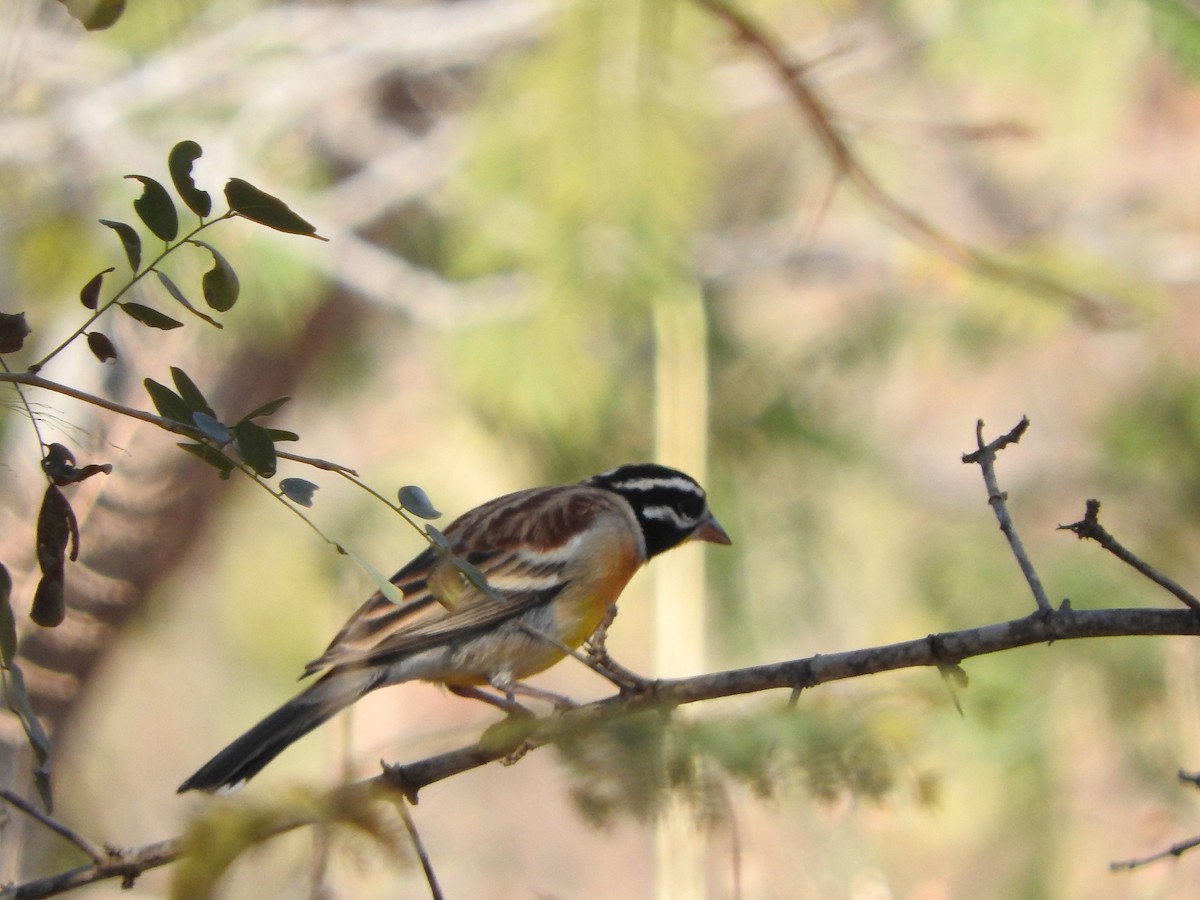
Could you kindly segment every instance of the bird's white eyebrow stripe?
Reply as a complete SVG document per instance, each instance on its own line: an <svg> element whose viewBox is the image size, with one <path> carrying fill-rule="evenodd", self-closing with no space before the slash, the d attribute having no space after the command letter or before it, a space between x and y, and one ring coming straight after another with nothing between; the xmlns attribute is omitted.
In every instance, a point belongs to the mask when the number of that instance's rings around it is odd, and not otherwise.
<svg viewBox="0 0 1200 900"><path fill-rule="evenodd" d="M650 507L645 507L641 512L644 518L652 520L669 520L675 525L685 529L695 526L696 521L682 517L675 509L665 506L652 506Z"/></svg>
<svg viewBox="0 0 1200 900"><path fill-rule="evenodd" d="M641 477L613 483L614 487L621 490L640 491L651 491L659 489L674 489L693 494L697 496L703 496L703 490L691 480L680 477L663 478Z"/></svg>

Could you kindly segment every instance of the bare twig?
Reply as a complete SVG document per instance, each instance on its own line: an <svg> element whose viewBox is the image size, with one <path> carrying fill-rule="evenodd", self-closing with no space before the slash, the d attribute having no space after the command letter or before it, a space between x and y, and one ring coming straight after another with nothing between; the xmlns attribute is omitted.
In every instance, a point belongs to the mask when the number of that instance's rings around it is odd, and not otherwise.
<svg viewBox="0 0 1200 900"><path fill-rule="evenodd" d="M881 646L684 678L655 681L653 693L629 697L617 695L570 710L558 710L531 723L532 728L491 730L477 743L410 763L387 767L380 775L336 789L340 792L366 792L369 797L391 798L398 789L413 802L422 787L509 757L518 747L534 748L618 716L644 710L803 685L810 686L908 667L941 667L977 656L1025 646L1085 638L1139 635L1200 635L1200 620L1188 610L1135 608L1100 610L1059 609L1014 620ZM52 896L72 888L107 879L122 878L129 882L142 872L168 864L185 852L178 838L142 847L109 851L109 861L0 890L0 900L30 900ZM279 830L290 830L313 822L299 819L281 825Z"/></svg>
<svg viewBox="0 0 1200 900"><path fill-rule="evenodd" d="M618 609L615 604L611 604L603 619L585 646L589 665L610 681L624 694L637 693L646 693L652 690L653 682L616 662L609 653L606 645L608 630L615 620Z"/></svg>
<svg viewBox="0 0 1200 900"><path fill-rule="evenodd" d="M120 878L124 886L132 886L136 877L144 872L171 863L182 854L182 845L179 839L170 839L134 849L113 852L107 862L74 869L12 887L0 889L0 897L4 900L32 900L59 895L75 888L101 881Z"/></svg>
<svg viewBox="0 0 1200 900"><path fill-rule="evenodd" d="M1159 852L1145 857L1135 858L1122 861L1115 861L1110 864L1110 871L1119 871L1135 869L1169 857L1180 857L1186 852L1200 845L1200 836L1196 836L1189 839L1178 842Z"/></svg>
<svg viewBox="0 0 1200 900"><path fill-rule="evenodd" d="M1017 443L1029 426L1029 420L1023 416L1019 423L1008 433L987 444L983 440L983 421L978 419L976 427L977 450L962 456L963 463L980 465L988 493L988 500L994 511L1003 532L1032 591L1039 610L1049 612L1052 608L1039 577L1030 560L1020 540L1006 505L1007 494L1000 490L995 472L995 461L997 452L1012 443Z"/></svg>
<svg viewBox="0 0 1200 900"><path fill-rule="evenodd" d="M1177 858L1200 845L1200 835L1175 843L1163 850L1147 856L1111 862L1110 871L1121 871L1139 868L1170 857ZM1180 781L1190 784L1195 787L1200 787L1200 773L1189 773L1180 769L1177 776ZM1097 501L1089 501L1089 512L1092 503ZM1072 526L1062 526L1068 528Z"/></svg>
<svg viewBox="0 0 1200 900"><path fill-rule="evenodd" d="M1072 524L1059 526L1059 530L1069 530L1081 539L1091 539L1144 576L1165 589L1193 610L1200 612L1200 600L1175 581L1143 561L1118 542L1097 520L1101 504L1097 499L1090 499L1086 501L1084 518Z"/></svg>
<svg viewBox="0 0 1200 900"><path fill-rule="evenodd" d="M396 804L415 852L421 864L427 882L429 886L432 900L444 900L444 896L441 890L432 864L411 814L407 799L400 799Z"/></svg>
<svg viewBox="0 0 1200 900"><path fill-rule="evenodd" d="M1070 303L1076 310L1094 322L1105 323L1114 317L1112 304L1042 273L1019 266L954 238L888 192L864 164L837 125L834 114L806 77L810 67L792 60L783 40L744 10L727 0L693 0L729 26L739 40L754 51L772 69L823 146L837 176L850 182L867 201L877 209L893 229L957 265L988 278Z"/></svg>
<svg viewBox="0 0 1200 900"><path fill-rule="evenodd" d="M104 849L67 825L44 813L15 793L5 788L0 788L0 796L4 801L33 818L41 824L67 840L81 850L97 864L105 864L111 856Z"/></svg>

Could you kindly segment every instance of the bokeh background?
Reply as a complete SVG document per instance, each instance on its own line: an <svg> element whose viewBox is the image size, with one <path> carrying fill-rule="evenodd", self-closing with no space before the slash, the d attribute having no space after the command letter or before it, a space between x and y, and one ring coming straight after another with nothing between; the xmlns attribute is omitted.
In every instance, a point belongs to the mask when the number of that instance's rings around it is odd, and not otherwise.
<svg viewBox="0 0 1200 900"><path fill-rule="evenodd" d="M11 0L0 11L0 309L28 313L36 358L79 324L78 287L123 256L99 217L132 220L133 172L166 180L165 154L180 139L203 145L196 181L215 193L233 175L281 196L332 240L327 244L225 222L211 236L242 276L243 295L220 333L194 320L171 334L105 321L122 359L105 368L76 346L43 373L146 408L140 380L182 365L231 418L283 393L295 398L271 423L300 433L299 452L349 465L383 493L417 482L451 515L507 490L580 478L623 461L653 457L705 470L712 504L736 544L708 551L704 616L674 598L705 636L696 664L708 670L844 650L1019 617L1034 606L997 529L977 470L960 463L980 418L995 436L1029 415L1030 432L1000 459L1001 486L1051 597L1086 609L1173 602L1099 550L1057 530L1098 496L1110 531L1184 584L1196 585L1200 487L1200 13L1188 0L1025 0L829 3L753 0L740 4L788 48L862 162L892 195L955 238L1100 299L1091 307L974 271L897 235L877 208L845 184L775 74L706 7L682 0L383 2L137 2L111 31L87 35L56 2ZM1042 646L969 661L956 700L934 671L899 672L812 690L782 726L808 753L757 788L714 768L704 807L706 895L715 898L1182 898L1200 887L1198 856L1113 875L1108 862L1153 852L1200 831L1200 802L1174 773L1200 766L1194 641L1139 638ZM291 694L296 676L372 588L369 578L254 485L223 482L161 435L48 395L37 397L51 437L118 468L71 494L83 524L84 560L71 574L76 610L53 635L23 625L30 688L54 729L57 814L97 840L136 845L178 834L209 801L173 790L206 757ZM578 774L547 749L510 768L488 767L426 789L414 814L448 897L655 897L655 823L616 810L599 825L578 806ZM263 797L295 784L329 784L474 739L491 714L424 685L382 691L283 756L246 790ZM232 871L222 896L423 897L421 872L360 838L300 832L251 852ZM312 521L381 570L391 571L422 546L406 524L336 475L285 466L320 485ZM28 601L39 474L29 422L5 399L2 560L18 575L17 613ZM623 663L651 672L661 615L646 574L628 590L609 647ZM19 832L12 812L0 836L9 878L79 863L69 849ZM787 696L767 695L708 705L695 718L716 724L779 716ZM605 695L605 683L567 663L538 681L583 700ZM20 732L5 720L5 779L20 784ZM121 896L163 896L170 874L153 872ZM181 285L197 278L208 258L169 263ZM80 890L79 897L117 896L114 884Z"/></svg>

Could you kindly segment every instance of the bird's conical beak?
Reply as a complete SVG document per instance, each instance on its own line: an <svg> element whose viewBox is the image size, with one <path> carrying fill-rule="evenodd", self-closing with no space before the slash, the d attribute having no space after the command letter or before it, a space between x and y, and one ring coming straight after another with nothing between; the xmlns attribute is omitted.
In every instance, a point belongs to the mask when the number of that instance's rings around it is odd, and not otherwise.
<svg viewBox="0 0 1200 900"><path fill-rule="evenodd" d="M693 539L717 544L728 545L732 544L731 538L714 516L710 514L699 526L693 535Z"/></svg>

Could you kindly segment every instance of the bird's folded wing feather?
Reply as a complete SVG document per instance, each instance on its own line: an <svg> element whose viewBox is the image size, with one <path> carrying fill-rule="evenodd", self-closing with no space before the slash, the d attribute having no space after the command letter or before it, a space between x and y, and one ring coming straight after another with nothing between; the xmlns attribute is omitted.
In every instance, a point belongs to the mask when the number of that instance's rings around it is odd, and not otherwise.
<svg viewBox="0 0 1200 900"><path fill-rule="evenodd" d="M375 662L438 645L499 624L552 599L567 584L563 579L539 575L524 589L513 589L494 584L490 565L476 565L487 578L494 594L484 593L463 578L452 599L431 591L426 577L416 590L406 590L404 584L398 585L405 593L405 602L399 606L377 592L357 611L320 658L307 665L306 675L330 667ZM426 551L434 554L432 572L443 582L462 577L449 559L437 560L435 551ZM503 568L512 570L513 556L506 555L495 560Z"/></svg>
<svg viewBox="0 0 1200 900"><path fill-rule="evenodd" d="M507 621L552 599L567 586L566 566L586 534L591 517L610 502L590 489L580 489L565 497L538 488L482 505L445 529L452 553L480 570L498 598L478 589L467 580L446 552L431 547L421 553L391 579L405 596L405 603L396 605L377 592L352 616L321 657L308 664L305 675L330 667L371 664L449 642Z"/></svg>

